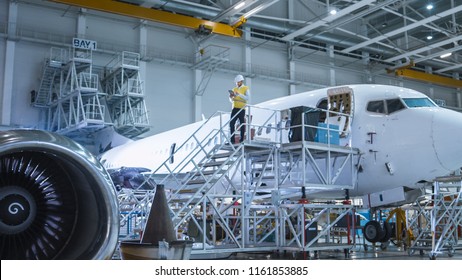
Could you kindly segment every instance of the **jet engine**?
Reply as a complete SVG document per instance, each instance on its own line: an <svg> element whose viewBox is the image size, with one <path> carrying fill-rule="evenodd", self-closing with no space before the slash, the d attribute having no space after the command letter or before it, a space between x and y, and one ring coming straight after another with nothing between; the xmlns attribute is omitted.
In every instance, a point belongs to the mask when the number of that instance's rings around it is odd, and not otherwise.
<svg viewBox="0 0 462 280"><path fill-rule="evenodd" d="M119 213L116 192L109 175L96 158L82 146L66 137L48 132L35 130L14 130L0 132L0 259L108 259L112 257L118 241L119 225Z"/></svg>

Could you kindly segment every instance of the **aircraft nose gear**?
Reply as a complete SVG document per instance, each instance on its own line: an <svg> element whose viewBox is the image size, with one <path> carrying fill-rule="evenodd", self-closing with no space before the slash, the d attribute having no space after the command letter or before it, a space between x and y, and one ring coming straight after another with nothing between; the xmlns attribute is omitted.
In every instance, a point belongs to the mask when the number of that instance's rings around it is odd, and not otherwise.
<svg viewBox="0 0 462 280"><path fill-rule="evenodd" d="M372 242L370 243L382 242L386 242L390 239L391 235L391 227L389 223L385 222L384 221L383 226L380 222L376 221L369 221L364 227L364 235L367 241Z"/></svg>

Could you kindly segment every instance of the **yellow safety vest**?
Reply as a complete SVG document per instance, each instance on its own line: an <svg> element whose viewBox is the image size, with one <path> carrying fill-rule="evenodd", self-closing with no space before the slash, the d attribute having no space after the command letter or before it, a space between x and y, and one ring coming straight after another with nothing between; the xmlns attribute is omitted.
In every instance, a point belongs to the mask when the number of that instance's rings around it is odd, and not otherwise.
<svg viewBox="0 0 462 280"><path fill-rule="evenodd" d="M237 108L239 109L245 107L245 106L247 103L247 101L239 96L237 96L233 98L233 108ZM233 91L237 91L238 93L243 95L247 95L247 91L249 87L244 85L238 88L237 87L233 88Z"/></svg>

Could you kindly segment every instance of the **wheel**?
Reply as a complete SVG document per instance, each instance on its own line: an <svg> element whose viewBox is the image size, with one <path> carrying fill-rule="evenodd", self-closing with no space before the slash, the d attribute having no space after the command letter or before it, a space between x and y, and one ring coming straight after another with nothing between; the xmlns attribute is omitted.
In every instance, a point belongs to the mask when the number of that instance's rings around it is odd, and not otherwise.
<svg viewBox="0 0 462 280"><path fill-rule="evenodd" d="M385 233L381 226L379 222L375 221L368 221L364 227L364 236L366 240L372 243L375 243L379 241L384 237Z"/></svg>
<svg viewBox="0 0 462 280"><path fill-rule="evenodd" d="M392 227L390 223L386 222L384 222L383 225L384 235L380 242L386 242L390 240L392 233Z"/></svg>

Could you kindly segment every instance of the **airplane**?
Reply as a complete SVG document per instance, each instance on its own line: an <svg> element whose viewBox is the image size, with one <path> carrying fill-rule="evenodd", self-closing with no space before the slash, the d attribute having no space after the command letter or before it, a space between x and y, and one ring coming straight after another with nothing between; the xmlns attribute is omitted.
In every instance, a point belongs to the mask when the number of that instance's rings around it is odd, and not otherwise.
<svg viewBox="0 0 462 280"><path fill-rule="evenodd" d="M358 149L360 155L355 167L357 171L357 179L356 186L348 192L351 197L365 196L369 206L381 206L396 203L404 204L414 200L420 194L419 190L423 182L429 182L436 177L446 175L462 167L462 146L459 141L462 137L462 113L440 107L424 94L412 89L386 85L359 84L319 89L263 102L247 109L252 118L250 127L254 127L255 140L259 134L264 139L280 139L281 143L291 143L290 131L276 128L289 127L294 108L304 107L318 110L318 119L314 124L321 121L338 125L338 145ZM114 170L130 167L142 167L165 174L167 165L173 170L180 164L181 159L187 158L194 142L191 137L197 129L202 128L194 137L203 138L229 121L229 116L214 116L208 121L200 121L164 132L114 148L103 154L101 160L107 170ZM333 190L314 193L311 197L344 197L344 191ZM219 136L208 140L216 145L228 140L226 134L215 134ZM186 141L190 148L177 148ZM185 173L194 167L190 166L182 169ZM348 182L351 178L338 178ZM267 121L274 116L274 121Z"/></svg>
<svg viewBox="0 0 462 280"><path fill-rule="evenodd" d="M340 157L313 159L313 163L291 168L291 176L279 176L291 179L283 181L264 181L258 178L248 178L253 168L237 166L231 174L239 174L230 178L221 178L222 191L233 185L257 183L259 198L272 198L276 189L279 198L344 199L362 197L364 208L391 207L415 202L425 191L422 187L437 177L446 175L462 168L462 113L439 107L429 97L415 90L395 86L366 84L362 85L350 85L320 89L268 101L246 108L246 139L243 145L255 143L260 139L275 143L280 147L285 147L300 140L304 140L334 144L345 149L351 149L350 173L342 171L348 161ZM151 170L150 180L155 178L154 174L182 173L169 183L160 176L159 181L174 190L172 197L180 198L182 190L188 192L188 183L204 177L205 170L198 167L201 161L195 161L194 154L201 158L214 158L213 148L223 149L229 137L226 131L229 116L219 114L206 121L197 122L114 148L102 155L101 161L108 170L117 170L128 167L143 167ZM391 235L391 226L372 219L364 227L365 238L371 242L387 242ZM208 189L203 187L199 190L203 193ZM195 152L193 145L199 146ZM320 141L322 134L326 139ZM353 148L357 153L353 157ZM296 129L301 125L304 129Z"/></svg>
<svg viewBox="0 0 462 280"><path fill-rule="evenodd" d="M355 154L357 160L350 165L357 180L351 181L352 175L333 176L336 185L342 186L354 183L349 190L324 187L321 191L308 193L312 197L332 197L344 199L346 194L351 197L359 196L372 207L406 203L415 197L423 182L430 182L436 177L446 175L462 167L462 114L436 105L429 97L415 90L387 85L359 84L320 89L267 101L247 108L246 140L240 145L226 145L230 137L227 133L228 113L218 113L211 118L112 148L98 158L70 139L50 132L34 130L13 130L0 132L0 229L1 259L110 259L118 242L119 216L115 178L119 178L119 188L130 187L151 191L154 181L143 187L139 174L147 175L157 183L158 177L151 178L149 174L179 173L179 179L191 180L198 165L191 161L194 149L201 158L216 149L232 153L243 147L264 146L291 147L301 140L320 149L329 149ZM303 196L303 189L296 180L285 180L280 187L281 192L298 197ZM241 178L250 176L243 167L236 167L232 183L247 182ZM253 178L259 183L263 194L272 182ZM293 170L295 175L314 172L297 166ZM331 166L342 167L346 162L333 160ZM325 172L329 168L320 166L318 172ZM306 129L297 129L301 124L308 125ZM310 116L302 119L302 113Z"/></svg>

